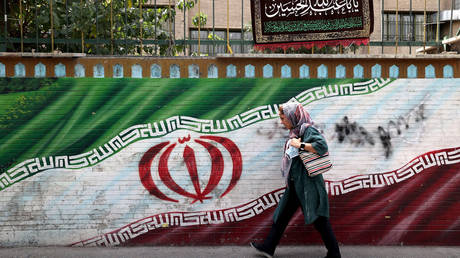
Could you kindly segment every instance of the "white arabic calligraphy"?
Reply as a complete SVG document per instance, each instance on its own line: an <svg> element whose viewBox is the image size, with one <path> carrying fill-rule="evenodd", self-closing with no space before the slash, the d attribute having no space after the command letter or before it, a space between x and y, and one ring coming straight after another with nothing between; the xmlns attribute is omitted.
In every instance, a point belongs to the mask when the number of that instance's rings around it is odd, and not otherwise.
<svg viewBox="0 0 460 258"><path fill-rule="evenodd" d="M304 16L310 11L321 13L320 12L334 11L338 12L344 9L349 10L356 9L360 6L358 0L294 0L284 3L279 3L275 0L270 3L265 3L265 14L268 18L272 18L276 16L281 17L289 17L290 15L299 16Z"/></svg>

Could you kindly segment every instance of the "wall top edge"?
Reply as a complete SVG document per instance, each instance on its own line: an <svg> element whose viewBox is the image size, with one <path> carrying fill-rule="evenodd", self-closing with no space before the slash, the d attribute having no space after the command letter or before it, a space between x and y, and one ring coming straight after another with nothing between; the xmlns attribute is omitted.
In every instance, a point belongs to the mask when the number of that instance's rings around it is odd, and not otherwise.
<svg viewBox="0 0 460 258"><path fill-rule="evenodd" d="M184 60L204 60L227 59L308 59L397 59L395 60L404 59L410 59L423 60L428 59L455 60L460 59L460 55L454 54L429 54L407 55L381 54L285 54L217 54L217 56L173 56L175 57L167 56L110 56L106 55L102 56L96 56L79 53L62 53L58 54L46 53L24 53L0 52L0 58L6 58L10 57L17 58L73 58L96 59L135 59L142 60L161 59Z"/></svg>
<svg viewBox="0 0 460 258"><path fill-rule="evenodd" d="M35 58L74 58L97 59L195 59L193 60L200 59L217 59L213 56L156 56L146 55L142 56L138 55L134 56L135 55L88 55L84 53L34 53L9 52L0 52L0 57L12 57L16 58L20 57Z"/></svg>
<svg viewBox="0 0 460 258"><path fill-rule="evenodd" d="M60 58L64 57L65 58L70 58L84 57L88 56L84 53L37 53L25 52L23 53L19 52L0 52L0 57L45 57L56 58Z"/></svg>
<svg viewBox="0 0 460 258"><path fill-rule="evenodd" d="M218 54L216 58L255 58L259 59L263 58L280 59L306 59L304 58L313 59L460 59L460 55L448 54L430 54L408 55L381 54L290 54L286 55L282 54Z"/></svg>

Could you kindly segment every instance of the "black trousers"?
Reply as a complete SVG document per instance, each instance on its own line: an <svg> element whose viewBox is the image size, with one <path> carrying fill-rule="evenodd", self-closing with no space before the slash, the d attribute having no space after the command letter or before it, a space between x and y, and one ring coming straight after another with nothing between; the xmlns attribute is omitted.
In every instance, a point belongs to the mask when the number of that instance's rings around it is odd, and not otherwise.
<svg viewBox="0 0 460 258"><path fill-rule="evenodd" d="M294 188L294 184L290 184L286 191L290 191L288 202L284 210L280 211L281 213L277 222L272 224L272 227L269 234L265 240L263 244L264 248L273 254L289 222L294 214L300 206L300 201L299 201ZM334 234L329 220L327 217L319 216L313 223L314 228L319 232L324 243L328 251L326 257L341 257L339 248L338 243Z"/></svg>

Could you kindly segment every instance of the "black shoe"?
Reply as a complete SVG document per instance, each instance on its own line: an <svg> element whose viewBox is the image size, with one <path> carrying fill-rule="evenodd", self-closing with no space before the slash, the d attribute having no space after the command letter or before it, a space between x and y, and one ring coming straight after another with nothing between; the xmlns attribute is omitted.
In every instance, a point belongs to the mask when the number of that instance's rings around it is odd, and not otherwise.
<svg viewBox="0 0 460 258"><path fill-rule="evenodd" d="M272 252L271 252L264 250L263 246L260 244L253 242L251 242L250 245L252 247L258 252L258 254L262 255L268 258L272 258L274 253Z"/></svg>
<svg viewBox="0 0 460 258"><path fill-rule="evenodd" d="M341 252L332 254L328 252L327 254L328 255L324 257L327 258L341 258L341 254L339 253Z"/></svg>

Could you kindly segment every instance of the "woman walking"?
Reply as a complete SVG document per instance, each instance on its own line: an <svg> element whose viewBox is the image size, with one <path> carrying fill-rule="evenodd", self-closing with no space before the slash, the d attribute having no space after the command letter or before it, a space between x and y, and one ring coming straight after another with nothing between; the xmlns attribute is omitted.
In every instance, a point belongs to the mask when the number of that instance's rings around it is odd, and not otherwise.
<svg viewBox="0 0 460 258"><path fill-rule="evenodd" d="M304 220L306 224L313 224L314 227L320 234L327 250L327 257L341 257L339 247L329 221L329 205L323 177L321 174L313 177L309 177L300 157L296 154L300 150L304 150L322 155L328 151L327 143L322 135L313 125L314 124L308 113L300 103L287 103L279 106L279 115L282 123L289 131L289 138L285 146L285 152L283 156L281 170L284 176L287 180L287 187L277 207L273 218L274 220L270 231L263 243L256 243L252 242L251 246L256 249L259 253L267 257L272 257L286 227L300 205L304 216Z"/></svg>

